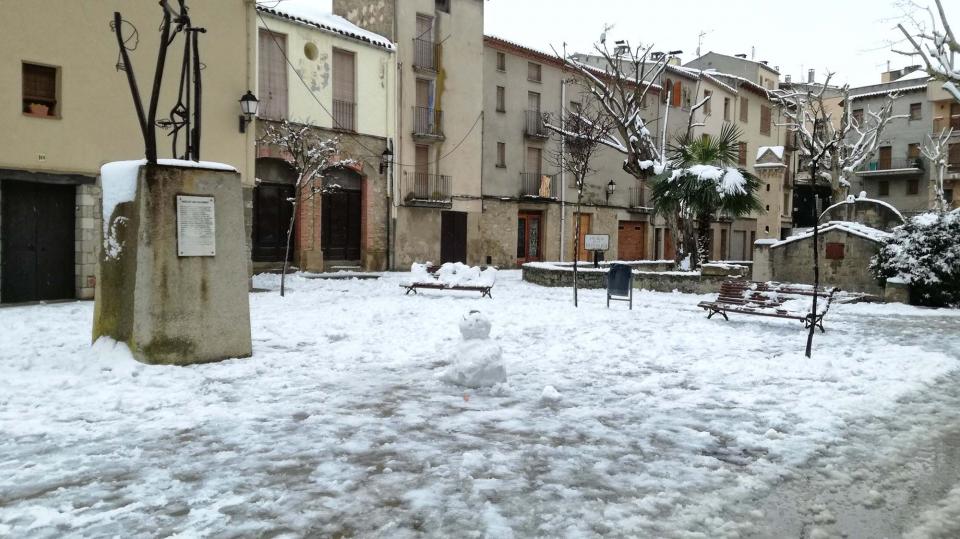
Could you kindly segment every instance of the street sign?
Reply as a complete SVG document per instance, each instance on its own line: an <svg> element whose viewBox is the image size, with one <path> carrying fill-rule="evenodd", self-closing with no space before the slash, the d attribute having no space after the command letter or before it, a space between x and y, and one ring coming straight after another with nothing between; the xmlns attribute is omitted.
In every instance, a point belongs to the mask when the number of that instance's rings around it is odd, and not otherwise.
<svg viewBox="0 0 960 539"><path fill-rule="evenodd" d="M592 251L604 251L609 249L609 235L605 234L588 234L584 236L584 244L585 250Z"/></svg>

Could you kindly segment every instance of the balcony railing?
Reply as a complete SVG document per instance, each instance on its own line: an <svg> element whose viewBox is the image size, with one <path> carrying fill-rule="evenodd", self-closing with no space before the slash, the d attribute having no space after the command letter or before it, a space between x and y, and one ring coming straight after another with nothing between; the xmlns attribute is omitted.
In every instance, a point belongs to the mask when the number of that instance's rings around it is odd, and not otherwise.
<svg viewBox="0 0 960 539"><path fill-rule="evenodd" d="M547 175L535 172L520 172L521 187L520 196L545 199L552 199L559 200L560 196L560 186L558 177L555 175Z"/></svg>
<svg viewBox="0 0 960 539"><path fill-rule="evenodd" d="M440 44L427 39L417 38L413 38L413 67L416 69L430 71L438 71L440 51Z"/></svg>
<svg viewBox="0 0 960 539"><path fill-rule="evenodd" d="M544 115L538 110L525 110L525 135L529 137L540 138L549 138L549 133L544 124Z"/></svg>
<svg viewBox="0 0 960 539"><path fill-rule="evenodd" d="M923 159L919 158L897 158L886 160L878 160L867 163L866 167L862 168L860 173L867 173L897 170L909 170L922 171L924 167Z"/></svg>
<svg viewBox="0 0 960 539"><path fill-rule="evenodd" d="M647 208L645 197L645 192L643 188L638 186L629 188L630 208L636 209Z"/></svg>
<svg viewBox="0 0 960 539"><path fill-rule="evenodd" d="M406 178L404 200L408 205L441 206L449 205L452 201L450 176L417 172Z"/></svg>
<svg viewBox="0 0 960 539"><path fill-rule="evenodd" d="M334 128L355 132L356 130L355 118L356 104L348 101L333 99L332 113L334 121Z"/></svg>
<svg viewBox="0 0 960 539"><path fill-rule="evenodd" d="M443 138L442 119L442 111L434 108L414 106L413 111L414 118L413 125L413 136Z"/></svg>
<svg viewBox="0 0 960 539"><path fill-rule="evenodd" d="M952 116L954 117L945 118L941 117L934 120L933 125L933 130L935 134L940 132L946 128L952 128L954 136L960 135L960 116Z"/></svg>

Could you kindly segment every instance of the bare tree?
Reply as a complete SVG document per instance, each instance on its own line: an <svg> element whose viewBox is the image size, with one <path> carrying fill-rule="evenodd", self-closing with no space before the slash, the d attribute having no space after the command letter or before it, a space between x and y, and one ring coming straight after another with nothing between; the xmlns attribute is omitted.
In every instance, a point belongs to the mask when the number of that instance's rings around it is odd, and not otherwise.
<svg viewBox="0 0 960 539"><path fill-rule="evenodd" d="M944 82L943 88L951 94L956 101L960 101L960 69L955 60L960 51L960 45L949 23L941 0L935 0L937 11L936 16L930 8L924 8L930 20L929 26L918 18L910 17L909 30L901 23L897 26L910 44L911 51L894 50L894 52L908 56L921 56L927 73L936 79Z"/></svg>
<svg viewBox="0 0 960 539"><path fill-rule="evenodd" d="M934 173L930 176L934 194L934 209L938 212L944 212L949 209L948 202L945 198L944 187L944 179L948 164L948 146L949 140L953 132L952 128L944 128L937 137L927 133L927 139L921 149L922 153L931 163Z"/></svg>
<svg viewBox="0 0 960 539"><path fill-rule="evenodd" d="M576 221L573 245L574 307L578 306L578 258L582 232L580 219L583 195L587 177L596 171L590 164L601 147L607 146L611 131L614 127L615 121L606 111L594 104L583 104L576 110L565 108L562 113L564 115L562 127L553 124L549 121L545 121L546 128L555 134L557 139L557 147L552 156L557 167L572 175L577 189Z"/></svg>
<svg viewBox="0 0 960 539"><path fill-rule="evenodd" d="M270 124L258 142L274 146L280 150L297 174L294 197L288 200L292 205L292 213L288 228L280 292L281 296L285 296L285 277L287 273L294 227L300 204L323 192L322 176L323 172L334 166L341 167L353 164L352 160L340 159L340 142L338 138L324 138L312 127L307 123L293 123L285 120L278 124Z"/></svg>

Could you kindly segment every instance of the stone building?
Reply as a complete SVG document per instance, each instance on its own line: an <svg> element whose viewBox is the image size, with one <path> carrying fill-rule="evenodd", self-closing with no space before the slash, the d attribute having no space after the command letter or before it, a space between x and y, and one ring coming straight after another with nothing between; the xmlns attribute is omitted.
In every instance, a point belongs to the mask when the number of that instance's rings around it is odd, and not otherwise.
<svg viewBox="0 0 960 539"><path fill-rule="evenodd" d="M483 88L483 1L478 0L333 0L333 12L365 29L387 37L397 45L396 136L392 181L391 225L392 249L390 267L401 269L416 261L462 261L475 265L485 262L480 231Z"/></svg>
<svg viewBox="0 0 960 539"><path fill-rule="evenodd" d="M374 271L387 269L389 248L391 181L385 155L396 136L396 57L394 44L385 37L364 30L338 16L303 7L303 2L256 6L259 109L257 131L260 136L270 126L284 120L313 128L323 138L337 138L341 145L341 159L353 160L354 165L329 169L302 186L292 261L300 270L313 271L347 268ZM279 148L257 143L256 182L252 199L252 258L256 272L282 265L297 175Z"/></svg>
<svg viewBox="0 0 960 539"><path fill-rule="evenodd" d="M97 182L100 166L111 161L144 158L144 149L126 76L117 69L118 42L109 25L118 10L126 22L123 32L138 30L139 42L131 57L142 95L149 96L160 36L156 26L162 13L156 2L35 0L24 6L6 10L0 25L0 48L5 52L0 63L0 122L5 126L0 132L0 301L9 302L93 297L101 211L100 192ZM203 64L202 159L230 164L238 170L247 194L253 188L254 133L238 131L239 99L257 83L246 45L255 28L249 14L250 1L234 0L217 2L190 2L193 24L207 29L200 39L200 53ZM166 118L175 104L182 48L171 47L166 64L157 118ZM173 157L165 130L157 128L159 158Z"/></svg>

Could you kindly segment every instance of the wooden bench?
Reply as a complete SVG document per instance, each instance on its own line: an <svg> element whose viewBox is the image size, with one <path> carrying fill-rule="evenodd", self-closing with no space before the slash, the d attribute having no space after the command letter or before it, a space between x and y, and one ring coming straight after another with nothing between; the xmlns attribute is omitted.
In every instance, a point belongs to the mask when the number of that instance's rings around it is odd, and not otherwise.
<svg viewBox="0 0 960 539"><path fill-rule="evenodd" d="M406 290L404 295L409 295L411 292L416 295L418 289L447 290L453 290L475 292L481 292L481 298L486 297L492 299L492 289L493 285L454 285L450 286L437 280L436 272L439 270L440 266L432 265L426 265L425 270L434 279L431 281L417 281L399 285Z"/></svg>
<svg viewBox="0 0 960 539"><path fill-rule="evenodd" d="M840 289L834 288L828 290L794 286L777 283L770 283L730 280L722 283L720 291L716 300L699 302L698 306L708 311L708 319L717 314L722 315L725 320L729 320L727 313L736 313L804 321L804 327L809 328L813 323L824 332L823 319L829 309L835 294ZM783 304L792 296L806 296L811 297L815 294L826 299L824 311L815 315L805 312L793 311L783 308Z"/></svg>

